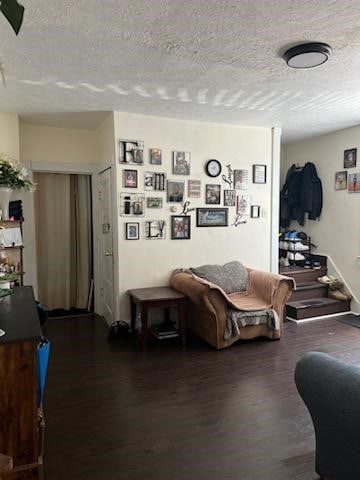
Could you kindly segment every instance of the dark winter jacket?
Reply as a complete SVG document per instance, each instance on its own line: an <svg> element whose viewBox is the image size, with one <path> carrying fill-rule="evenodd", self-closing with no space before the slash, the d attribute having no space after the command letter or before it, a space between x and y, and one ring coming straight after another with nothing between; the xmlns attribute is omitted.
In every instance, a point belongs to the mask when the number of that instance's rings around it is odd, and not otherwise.
<svg viewBox="0 0 360 480"><path fill-rule="evenodd" d="M287 228L292 220L297 220L300 225L304 225L305 213L308 213L308 219L315 220L320 216L322 208L322 186L321 181L317 175L316 168L313 163L309 162L301 169L292 164L287 173L286 180L281 192L280 205L280 225Z"/></svg>
<svg viewBox="0 0 360 480"><path fill-rule="evenodd" d="M322 209L323 198L322 191L322 184L320 179L317 174L316 168L314 164L310 162L305 164L302 170L302 175L301 198L300 200L303 211L308 213L308 218L311 220L315 220L320 217Z"/></svg>

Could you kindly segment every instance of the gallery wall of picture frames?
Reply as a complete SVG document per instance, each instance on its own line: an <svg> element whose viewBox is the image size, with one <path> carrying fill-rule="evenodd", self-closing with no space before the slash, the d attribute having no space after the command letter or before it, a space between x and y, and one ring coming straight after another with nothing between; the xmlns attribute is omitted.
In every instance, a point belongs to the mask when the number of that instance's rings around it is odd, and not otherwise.
<svg viewBox="0 0 360 480"><path fill-rule="evenodd" d="M137 240L141 239L154 240L191 240L191 213L194 212L196 219L196 228L226 227L244 224L250 219L257 219L261 217L261 205L252 205L249 193L249 184L267 184L266 164L253 164L250 178L249 169L233 168L231 164L212 158L204 161L204 172L209 179L209 183L191 177L191 152L184 150L173 150L170 158L164 158L163 149L151 146L146 152L143 140L127 140L119 139L118 144L118 161L122 167L122 185L124 189L120 194L120 216L125 217L142 217L149 216L141 221L125 221L125 240ZM163 219L166 206L172 215ZM157 212L161 213L157 219L151 219ZM167 178L170 171L175 178ZM196 202L195 206L191 205L192 200ZM204 206L198 206L200 201ZM232 222L231 215L235 218Z"/></svg>
<svg viewBox="0 0 360 480"><path fill-rule="evenodd" d="M335 172L335 190L339 191L342 190L347 190L348 193L360 193L360 171L356 172L348 169L355 169L357 165L357 148L350 148L345 150L344 149L343 162L343 168L347 170L339 171Z"/></svg>

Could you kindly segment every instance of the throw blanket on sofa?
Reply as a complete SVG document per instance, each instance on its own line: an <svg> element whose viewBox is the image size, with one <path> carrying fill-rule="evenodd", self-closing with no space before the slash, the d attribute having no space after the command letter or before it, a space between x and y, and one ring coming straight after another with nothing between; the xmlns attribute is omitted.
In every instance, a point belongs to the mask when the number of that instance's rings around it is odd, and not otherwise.
<svg viewBox="0 0 360 480"><path fill-rule="evenodd" d="M256 311L239 311L229 307L227 314L227 322L224 334L224 339L227 340L230 338L240 335L240 328L249 325L256 325L265 324L270 328L275 330L279 330L280 326L280 321L278 316L274 309L268 309Z"/></svg>

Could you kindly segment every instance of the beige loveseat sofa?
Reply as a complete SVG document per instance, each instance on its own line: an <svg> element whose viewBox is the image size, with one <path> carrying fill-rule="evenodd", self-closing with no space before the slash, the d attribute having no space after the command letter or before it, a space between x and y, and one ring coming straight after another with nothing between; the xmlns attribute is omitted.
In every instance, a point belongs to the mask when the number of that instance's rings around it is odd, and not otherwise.
<svg viewBox="0 0 360 480"><path fill-rule="evenodd" d="M240 295L247 299L250 295L264 297L260 300L267 303L269 307L275 311L278 317L278 328L274 329L265 324L253 325L247 325L239 329L239 334L230 338L224 339L227 322L228 309L233 306L228 302L233 298L232 295L227 296L222 290L204 282L189 271L173 272L170 281L171 286L188 297L189 301L187 324L190 330L217 349L224 349L240 339L245 340L263 336L272 339L279 339L282 334L283 327L284 307L294 288L294 282L292 278L270 273L262 272L247 268L248 275L251 280L251 286ZM263 286L268 282L271 287L264 292Z"/></svg>

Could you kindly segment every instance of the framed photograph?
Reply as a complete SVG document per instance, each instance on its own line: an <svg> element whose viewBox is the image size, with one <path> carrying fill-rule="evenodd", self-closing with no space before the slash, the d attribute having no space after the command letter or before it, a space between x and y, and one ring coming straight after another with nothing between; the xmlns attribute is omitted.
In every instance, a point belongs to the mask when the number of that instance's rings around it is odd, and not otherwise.
<svg viewBox="0 0 360 480"><path fill-rule="evenodd" d="M241 169L239 170L234 170L233 173L234 189L248 189L249 174L248 170Z"/></svg>
<svg viewBox="0 0 360 480"><path fill-rule="evenodd" d="M236 205L236 191L234 190L224 190L224 206L230 207Z"/></svg>
<svg viewBox="0 0 360 480"><path fill-rule="evenodd" d="M161 165L162 163L162 150L157 148L150 148L150 164L157 165Z"/></svg>
<svg viewBox="0 0 360 480"><path fill-rule="evenodd" d="M129 222L125 224L125 236L127 240L139 240L139 223L137 222Z"/></svg>
<svg viewBox="0 0 360 480"><path fill-rule="evenodd" d="M165 239L166 237L166 224L164 220L152 220L150 221L146 221L145 224L145 238L147 239L154 240L158 240Z"/></svg>
<svg viewBox="0 0 360 480"><path fill-rule="evenodd" d="M180 175L189 175L190 173L190 152L178 151L173 151L173 174Z"/></svg>
<svg viewBox="0 0 360 480"><path fill-rule="evenodd" d="M237 214L241 215L242 216L250 216L251 210L251 196L249 195L238 195L237 198Z"/></svg>
<svg viewBox="0 0 360 480"><path fill-rule="evenodd" d="M168 180L167 183L167 201L170 202L180 203L183 202L184 196L184 181L172 181Z"/></svg>
<svg viewBox="0 0 360 480"><path fill-rule="evenodd" d="M171 218L171 239L176 240L183 240L190 239L191 235L191 217L182 215L172 215Z"/></svg>
<svg viewBox="0 0 360 480"><path fill-rule="evenodd" d="M154 208L158 209L162 208L163 204L163 199L160 197L148 197L146 200L146 204L147 208Z"/></svg>
<svg viewBox="0 0 360 480"><path fill-rule="evenodd" d="M196 208L197 227L213 227L228 226L228 208Z"/></svg>
<svg viewBox="0 0 360 480"><path fill-rule="evenodd" d="M127 169L123 170L123 186L126 188L137 188L138 186L138 174L137 170L125 170Z"/></svg>
<svg viewBox="0 0 360 480"><path fill-rule="evenodd" d="M344 151L344 168L351 168L356 167L357 148L353 148Z"/></svg>
<svg viewBox="0 0 360 480"><path fill-rule="evenodd" d="M354 173L348 175L348 192L351 193L359 193L360 191L360 173Z"/></svg>
<svg viewBox="0 0 360 480"><path fill-rule="evenodd" d="M220 199L221 195L220 194L221 187L222 186L218 185L207 184L206 186L205 201L206 204L220 204Z"/></svg>
<svg viewBox="0 0 360 480"><path fill-rule="evenodd" d="M335 190L346 190L347 188L347 171L340 171L335 173Z"/></svg>
<svg viewBox="0 0 360 480"><path fill-rule="evenodd" d="M261 184L265 184L266 182L266 165L260 164L257 164L253 165L253 183Z"/></svg>
<svg viewBox="0 0 360 480"><path fill-rule="evenodd" d="M120 193L120 215L125 216L143 216L145 208L145 195L140 193Z"/></svg>
<svg viewBox="0 0 360 480"><path fill-rule="evenodd" d="M145 184L145 190L151 190L164 191L166 187L166 174L164 173L149 172L145 172L144 180Z"/></svg>
<svg viewBox="0 0 360 480"><path fill-rule="evenodd" d="M260 206L258 205L251 205L251 215L250 213L251 218L259 218L260 216Z"/></svg>
<svg viewBox="0 0 360 480"><path fill-rule="evenodd" d="M200 198L201 194L201 181L199 180L188 180L188 197L193 198Z"/></svg>
<svg viewBox="0 0 360 480"><path fill-rule="evenodd" d="M143 162L144 142L137 140L119 140L119 162L123 164L138 164L142 166Z"/></svg>

